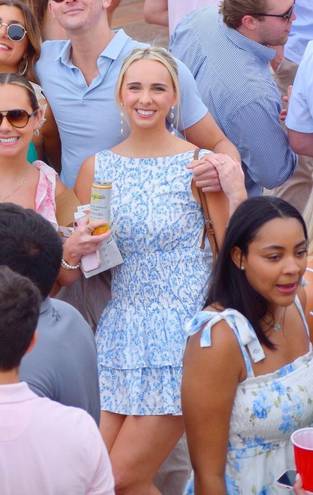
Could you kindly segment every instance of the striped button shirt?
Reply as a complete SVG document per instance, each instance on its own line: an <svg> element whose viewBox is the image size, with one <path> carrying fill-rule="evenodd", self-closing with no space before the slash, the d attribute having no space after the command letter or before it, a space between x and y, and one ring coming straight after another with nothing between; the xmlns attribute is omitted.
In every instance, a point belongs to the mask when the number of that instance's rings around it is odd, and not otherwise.
<svg viewBox="0 0 313 495"><path fill-rule="evenodd" d="M297 158L290 148L287 137L279 122L281 96L270 72L269 62L275 55L274 50L258 43L242 35L236 30L226 26L214 8L209 7L196 11L185 17L176 29L171 39L170 48L173 54L187 65L196 79L202 99L226 135L239 148L246 177L246 185L249 195L260 195L263 187L271 189L285 182L293 172L297 162Z"/></svg>

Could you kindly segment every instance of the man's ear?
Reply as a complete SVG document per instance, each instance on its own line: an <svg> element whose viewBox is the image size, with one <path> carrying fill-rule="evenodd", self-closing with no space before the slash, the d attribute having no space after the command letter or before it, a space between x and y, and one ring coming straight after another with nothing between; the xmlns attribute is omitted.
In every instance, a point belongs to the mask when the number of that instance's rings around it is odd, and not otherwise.
<svg viewBox="0 0 313 495"><path fill-rule="evenodd" d="M104 9L108 9L111 6L112 0L102 0L102 4Z"/></svg>
<svg viewBox="0 0 313 495"><path fill-rule="evenodd" d="M255 30L259 21L258 19L250 15L246 15L242 17L241 22L241 27L245 28L246 30L253 31Z"/></svg>
<svg viewBox="0 0 313 495"><path fill-rule="evenodd" d="M231 254L231 259L238 269L243 270L244 268L244 262L243 258L244 258L243 254L241 250L238 246L236 246L232 249Z"/></svg>

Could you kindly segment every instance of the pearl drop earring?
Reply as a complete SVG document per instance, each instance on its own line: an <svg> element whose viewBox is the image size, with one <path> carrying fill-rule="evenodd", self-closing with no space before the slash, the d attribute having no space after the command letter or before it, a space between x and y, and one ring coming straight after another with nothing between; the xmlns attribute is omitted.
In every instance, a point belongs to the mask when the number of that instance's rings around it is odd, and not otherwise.
<svg viewBox="0 0 313 495"><path fill-rule="evenodd" d="M175 127L174 128L175 112L175 107L173 106L172 105L169 116L170 129L170 133L174 135L176 134Z"/></svg>
<svg viewBox="0 0 313 495"><path fill-rule="evenodd" d="M120 130L121 136L124 136L124 113L122 109L120 112L120 127L121 125Z"/></svg>

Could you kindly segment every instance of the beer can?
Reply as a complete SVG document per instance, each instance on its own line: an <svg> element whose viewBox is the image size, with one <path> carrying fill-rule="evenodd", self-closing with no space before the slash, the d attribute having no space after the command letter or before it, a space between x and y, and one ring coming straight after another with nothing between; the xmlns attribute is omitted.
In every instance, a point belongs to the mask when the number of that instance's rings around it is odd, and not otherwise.
<svg viewBox="0 0 313 495"><path fill-rule="evenodd" d="M90 209L90 216L91 220L103 220L103 225L102 225L93 230L93 235L101 234L106 232L110 229L111 221L111 206L112 186L112 182L106 182L102 184L93 183L91 188Z"/></svg>

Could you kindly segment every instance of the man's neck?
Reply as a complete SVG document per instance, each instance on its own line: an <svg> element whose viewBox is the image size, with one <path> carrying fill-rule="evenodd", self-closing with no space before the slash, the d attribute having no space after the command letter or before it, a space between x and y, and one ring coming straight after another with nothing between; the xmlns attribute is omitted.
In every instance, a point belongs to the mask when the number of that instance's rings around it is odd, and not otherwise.
<svg viewBox="0 0 313 495"><path fill-rule="evenodd" d="M0 371L0 385L6 385L19 383L20 379L19 381L18 369L16 368L12 369L14 370L4 371Z"/></svg>
<svg viewBox="0 0 313 495"><path fill-rule="evenodd" d="M98 74L98 70L97 61L99 56L108 45L114 36L114 32L108 28L98 36L96 32L90 35L90 31L79 35L79 36L71 35L71 44L72 48L71 57L73 64L80 69L83 74L88 85L89 85Z"/></svg>

